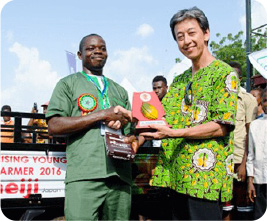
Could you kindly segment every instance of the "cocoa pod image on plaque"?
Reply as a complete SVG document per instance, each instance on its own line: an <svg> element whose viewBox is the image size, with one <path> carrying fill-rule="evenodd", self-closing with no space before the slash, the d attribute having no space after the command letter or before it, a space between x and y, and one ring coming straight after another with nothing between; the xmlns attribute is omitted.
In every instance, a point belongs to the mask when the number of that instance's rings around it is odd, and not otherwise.
<svg viewBox="0 0 267 221"><path fill-rule="evenodd" d="M141 112L145 118L146 117L148 119L154 120L158 118L158 112L156 108L152 105L146 102L143 102L141 106Z"/></svg>

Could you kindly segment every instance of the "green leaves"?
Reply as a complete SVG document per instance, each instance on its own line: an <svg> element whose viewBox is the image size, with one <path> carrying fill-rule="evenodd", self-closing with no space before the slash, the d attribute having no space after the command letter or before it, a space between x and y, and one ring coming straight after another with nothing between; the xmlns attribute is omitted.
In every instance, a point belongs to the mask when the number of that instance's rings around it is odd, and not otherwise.
<svg viewBox="0 0 267 221"><path fill-rule="evenodd" d="M175 63L180 63L181 61L181 59L180 58L176 58L175 61Z"/></svg>
<svg viewBox="0 0 267 221"><path fill-rule="evenodd" d="M216 58L228 63L231 61L235 61L241 64L243 77L243 81L245 81L246 77L246 43L244 33L240 31L235 35L231 34L230 32L227 36L221 37L221 33L217 33L216 36L218 38L222 38L217 41L211 41L210 46L212 53ZM252 45L252 51L258 51L262 49L266 48L266 39L262 36L264 35L253 35L251 39ZM264 32L265 36L267 32L267 27ZM258 30L257 32L262 33L262 30Z"/></svg>

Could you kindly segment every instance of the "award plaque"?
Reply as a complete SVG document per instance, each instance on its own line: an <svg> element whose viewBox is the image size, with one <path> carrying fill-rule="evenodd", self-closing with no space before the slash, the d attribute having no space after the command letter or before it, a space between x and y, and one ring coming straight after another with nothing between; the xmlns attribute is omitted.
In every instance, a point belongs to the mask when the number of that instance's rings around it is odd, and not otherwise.
<svg viewBox="0 0 267 221"><path fill-rule="evenodd" d="M134 158L136 154L135 153L132 149L131 146L131 144L128 144L124 143L124 140L125 136L112 133L108 132L106 132L105 135L106 144L107 154L108 156L116 159L129 160Z"/></svg>
<svg viewBox="0 0 267 221"><path fill-rule="evenodd" d="M144 129L149 128L149 125L153 125L152 124L169 126L163 117L165 114L164 109L158 97L154 91L150 92L135 92L134 91L133 96L132 108L133 106L132 114L134 119L135 117L138 121L137 126L136 124L136 129Z"/></svg>

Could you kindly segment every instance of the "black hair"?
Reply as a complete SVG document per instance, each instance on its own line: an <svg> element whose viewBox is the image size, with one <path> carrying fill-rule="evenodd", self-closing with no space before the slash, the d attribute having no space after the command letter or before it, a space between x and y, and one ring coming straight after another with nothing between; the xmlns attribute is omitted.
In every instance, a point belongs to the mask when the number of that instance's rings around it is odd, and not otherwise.
<svg viewBox="0 0 267 221"><path fill-rule="evenodd" d="M161 75L159 75L155 77L154 78L152 82L152 83L160 81L163 81L166 86L167 86L167 81L165 77Z"/></svg>
<svg viewBox="0 0 267 221"><path fill-rule="evenodd" d="M208 29L209 31L209 24L208 20L203 11L196 7L191 7L193 8L181 10L174 14L170 21L170 26L174 40L176 41L176 38L174 28L176 24L188 18L191 18L196 19L200 26L204 34Z"/></svg>
<svg viewBox="0 0 267 221"><path fill-rule="evenodd" d="M240 71L238 72L239 78L242 78L242 69L240 63L239 63L235 61L231 61L228 63L232 68L236 68Z"/></svg>
<svg viewBox="0 0 267 221"><path fill-rule="evenodd" d="M94 34L91 34L84 36L80 42L79 46L79 50L81 53L82 49L82 48L86 39L89 37L95 36L99 37L103 39L100 35L96 34L92 33Z"/></svg>
<svg viewBox="0 0 267 221"><path fill-rule="evenodd" d="M9 110L7 111L11 112L11 107L9 105L6 105L2 106L1 112L2 111Z"/></svg>

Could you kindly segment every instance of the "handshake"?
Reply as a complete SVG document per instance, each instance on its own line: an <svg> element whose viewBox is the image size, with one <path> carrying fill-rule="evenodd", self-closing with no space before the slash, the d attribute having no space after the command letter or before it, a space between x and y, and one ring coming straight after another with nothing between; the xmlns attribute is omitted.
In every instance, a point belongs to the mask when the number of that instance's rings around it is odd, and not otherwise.
<svg viewBox="0 0 267 221"><path fill-rule="evenodd" d="M132 135L125 137L121 135L114 134L107 132L106 131L105 137L106 143L107 153L109 156L114 158L128 160L133 159L139 147L139 146L144 142L140 140L134 135ZM105 110L104 118L104 122L106 126L112 129L118 130L122 128L127 124L130 122L133 122L132 112L120 106L115 106Z"/></svg>
<svg viewBox="0 0 267 221"><path fill-rule="evenodd" d="M165 114L164 109L155 92L135 92L133 96L133 110L132 112L120 106L111 107L105 111L103 120L106 126L112 129L118 130L125 127L129 122L134 123L136 131L139 136L137 137L133 135L124 138L123 143L127 144L131 144L131 149L136 153L140 145L142 145L147 138L147 140L156 139L161 139L168 136L170 131L170 127L165 120L164 117ZM110 139L118 140L119 139L114 137ZM107 144L107 146L114 146L111 144ZM118 145L116 149L119 149Z"/></svg>
<svg viewBox="0 0 267 221"><path fill-rule="evenodd" d="M139 132L139 136L131 135L124 138L123 143L132 145L131 146L131 150L132 149L135 154L140 146L145 142L145 140L157 139L161 139L165 137L168 137L168 135L171 129L170 129L169 125L162 125L158 124L159 121L152 121L152 123L147 125L145 130L141 129ZM117 107L112 107L106 110L110 113L106 113L105 122L106 126L113 129L117 130L123 128L128 122L135 123L139 122L141 121L134 117L132 112L120 106L115 106ZM155 123L154 125L153 122Z"/></svg>
<svg viewBox="0 0 267 221"><path fill-rule="evenodd" d="M132 115L132 112L120 106L116 106L108 109L106 114L105 115L105 124L109 127L116 130L123 128L124 126L130 122L134 122Z"/></svg>
<svg viewBox="0 0 267 221"><path fill-rule="evenodd" d="M163 118L165 114L164 109L159 99L155 92L135 92L133 95L133 112L129 111L120 106L112 107L111 111L113 114L109 117L118 117L111 119L107 117L107 126L115 129L119 129L129 122L136 123L136 129L139 129L139 133L141 128L143 131L151 131L150 125L155 125L170 126L166 122L164 118Z"/></svg>

